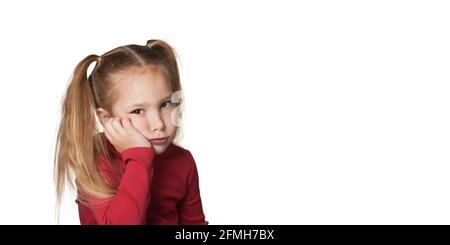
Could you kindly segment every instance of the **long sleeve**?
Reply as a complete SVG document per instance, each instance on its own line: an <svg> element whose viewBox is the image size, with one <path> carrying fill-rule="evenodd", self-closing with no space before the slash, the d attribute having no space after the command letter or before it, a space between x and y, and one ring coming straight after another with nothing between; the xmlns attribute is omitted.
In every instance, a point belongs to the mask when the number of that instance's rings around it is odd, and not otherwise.
<svg viewBox="0 0 450 245"><path fill-rule="evenodd" d="M205 220L205 216L203 211L200 193L199 184L199 180L197 168L194 160L192 156L189 151L189 159L191 162L191 167L187 179L187 188L185 196L181 202L179 207L180 219L180 224L202 224L207 225L209 222Z"/></svg>
<svg viewBox="0 0 450 245"><path fill-rule="evenodd" d="M89 207L97 224L101 225L112 224L128 225L137 224L145 224L147 215L147 210L151 197L150 189L153 176L153 164L154 152L152 147L134 147L125 150L120 153L126 165L125 170L122 176L115 196L107 201Z"/></svg>

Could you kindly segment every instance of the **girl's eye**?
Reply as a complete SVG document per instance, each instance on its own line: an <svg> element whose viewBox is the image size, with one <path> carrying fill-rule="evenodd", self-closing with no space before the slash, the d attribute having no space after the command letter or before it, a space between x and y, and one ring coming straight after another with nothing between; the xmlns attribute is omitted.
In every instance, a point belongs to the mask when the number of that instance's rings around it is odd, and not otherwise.
<svg viewBox="0 0 450 245"><path fill-rule="evenodd" d="M143 109L136 109L130 112L130 113L134 114L142 114L138 111L143 111ZM136 113L134 112L139 112Z"/></svg>
<svg viewBox="0 0 450 245"><path fill-rule="evenodd" d="M166 101L161 104L161 108L165 109L170 107L172 104L170 100Z"/></svg>

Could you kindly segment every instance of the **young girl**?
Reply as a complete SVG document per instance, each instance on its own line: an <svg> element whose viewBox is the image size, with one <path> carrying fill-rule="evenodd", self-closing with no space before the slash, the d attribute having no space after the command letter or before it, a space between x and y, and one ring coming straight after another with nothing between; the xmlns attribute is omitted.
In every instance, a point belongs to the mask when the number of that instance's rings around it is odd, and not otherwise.
<svg viewBox="0 0 450 245"><path fill-rule="evenodd" d="M76 66L63 101L61 119L57 139L55 155L55 171L57 199L59 205L66 181L73 188L73 173L75 177L80 224L208 224L203 212L199 189L198 173L194 159L189 151L175 144L174 140L179 133L180 108L182 101L179 96L181 87L176 57L173 50L166 42L159 40L149 40L146 46L128 45L116 48L100 56L90 55L85 58ZM88 77L87 68L93 61L97 63ZM103 132L98 131L97 122L98 118L103 128Z"/></svg>

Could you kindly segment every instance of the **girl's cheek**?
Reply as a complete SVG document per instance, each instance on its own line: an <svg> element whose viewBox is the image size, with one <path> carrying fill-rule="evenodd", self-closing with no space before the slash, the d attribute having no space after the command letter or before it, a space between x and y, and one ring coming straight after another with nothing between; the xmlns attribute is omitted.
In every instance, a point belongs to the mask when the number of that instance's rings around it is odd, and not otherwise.
<svg viewBox="0 0 450 245"><path fill-rule="evenodd" d="M175 126L173 122L172 121L172 110L169 110L171 111L167 111L164 115L163 113L163 120L166 127L173 127Z"/></svg>
<svg viewBox="0 0 450 245"><path fill-rule="evenodd" d="M164 124L166 129L169 129L173 127L173 124L170 119L166 120L168 119L164 118L163 121Z"/></svg>
<svg viewBox="0 0 450 245"><path fill-rule="evenodd" d="M136 118L132 120L132 122L134 126L138 131L142 133L144 132L148 132L149 130L148 124L145 118Z"/></svg>

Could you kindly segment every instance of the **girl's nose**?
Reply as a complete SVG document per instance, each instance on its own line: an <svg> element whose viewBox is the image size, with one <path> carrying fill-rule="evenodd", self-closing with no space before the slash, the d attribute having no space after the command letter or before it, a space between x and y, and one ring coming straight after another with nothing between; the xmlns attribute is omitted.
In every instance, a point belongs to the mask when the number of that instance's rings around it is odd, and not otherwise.
<svg viewBox="0 0 450 245"><path fill-rule="evenodd" d="M148 117L148 121L150 130L152 131L163 130L164 128L164 123L161 116L158 112L154 113L151 113Z"/></svg>

